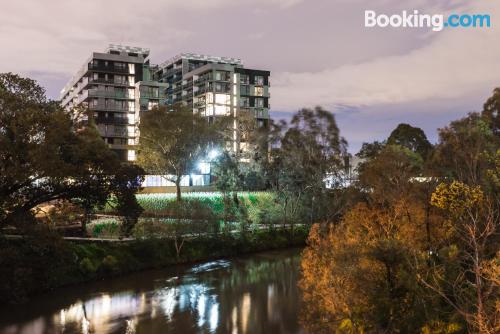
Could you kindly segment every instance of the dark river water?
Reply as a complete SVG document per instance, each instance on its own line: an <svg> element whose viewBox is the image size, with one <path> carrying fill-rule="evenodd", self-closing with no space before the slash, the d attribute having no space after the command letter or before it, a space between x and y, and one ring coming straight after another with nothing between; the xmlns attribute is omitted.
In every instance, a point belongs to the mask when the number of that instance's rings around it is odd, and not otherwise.
<svg viewBox="0 0 500 334"><path fill-rule="evenodd" d="M119 278L57 290L53 293L38 296L26 304L8 308L0 307L0 333L24 333L28 334L55 333L227 333L235 334L258 333L302 333L297 319L300 306L300 297L297 285L299 273L300 249L293 249L261 253L234 259L212 261L194 265L173 267L167 269L143 272Z"/></svg>

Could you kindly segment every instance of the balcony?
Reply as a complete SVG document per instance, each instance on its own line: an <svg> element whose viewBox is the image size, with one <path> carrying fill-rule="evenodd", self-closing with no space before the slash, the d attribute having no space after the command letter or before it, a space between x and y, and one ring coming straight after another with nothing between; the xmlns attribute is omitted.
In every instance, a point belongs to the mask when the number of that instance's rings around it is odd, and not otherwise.
<svg viewBox="0 0 500 334"><path fill-rule="evenodd" d="M129 110L128 106L127 105L123 106L109 105L107 106L102 104L99 104L95 105L91 105L89 106L89 110L98 111L135 111L133 110Z"/></svg>
<svg viewBox="0 0 500 334"><path fill-rule="evenodd" d="M94 119L97 124L117 124L124 125L128 124L128 119L126 118L121 118L103 117L98 117Z"/></svg>
<svg viewBox="0 0 500 334"><path fill-rule="evenodd" d="M203 107L207 104L206 103L205 101L200 101L196 102L192 105L197 108L202 107Z"/></svg>
<svg viewBox="0 0 500 334"><path fill-rule="evenodd" d="M269 114L267 109L261 108L256 108L254 111L256 119L257 118L269 118Z"/></svg>
<svg viewBox="0 0 500 334"><path fill-rule="evenodd" d="M95 78L89 78L89 84L93 83L98 84L112 85L121 86L130 86L128 82L120 82L108 79L102 78L93 79Z"/></svg>
<svg viewBox="0 0 500 334"><path fill-rule="evenodd" d="M194 96L200 95L205 93L207 92L211 92L211 88L210 90L209 87L204 87L202 88L201 88L194 92Z"/></svg>
<svg viewBox="0 0 500 334"><path fill-rule="evenodd" d="M210 78L207 76L203 76L205 77L199 77L198 79L194 80L194 83L197 84L205 82L209 80Z"/></svg>
<svg viewBox="0 0 500 334"><path fill-rule="evenodd" d="M170 76L179 71L182 71L182 67L178 67L178 68L169 69L165 72L165 76Z"/></svg>
<svg viewBox="0 0 500 334"><path fill-rule="evenodd" d="M88 69L93 71L106 72L124 73L128 73L128 67L123 67L107 66L96 64L89 63L88 65Z"/></svg>
<svg viewBox="0 0 500 334"><path fill-rule="evenodd" d="M148 93L140 93L140 98L155 99L164 99L165 97L158 94Z"/></svg>
<svg viewBox="0 0 500 334"><path fill-rule="evenodd" d="M118 99L134 99L134 96L127 93L121 92L112 91L98 90L88 90L88 96L93 97L106 97Z"/></svg>

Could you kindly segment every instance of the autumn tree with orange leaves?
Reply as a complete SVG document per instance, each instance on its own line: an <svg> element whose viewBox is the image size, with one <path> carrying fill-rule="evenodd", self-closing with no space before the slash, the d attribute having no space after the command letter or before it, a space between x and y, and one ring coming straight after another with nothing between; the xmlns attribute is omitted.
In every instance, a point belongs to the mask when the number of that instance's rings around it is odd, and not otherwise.
<svg viewBox="0 0 500 334"><path fill-rule="evenodd" d="M492 334L500 332L500 240L499 236L500 142L499 122L500 90L496 90L493 97L488 100L482 113L474 113L440 130L440 142L422 157L416 150L387 141L377 144L359 168L359 181L356 187L364 196L336 223L314 225L309 235L308 244L303 254L301 287L304 301L304 311L300 318L309 333L476 333ZM398 143L412 142L403 138Z"/></svg>

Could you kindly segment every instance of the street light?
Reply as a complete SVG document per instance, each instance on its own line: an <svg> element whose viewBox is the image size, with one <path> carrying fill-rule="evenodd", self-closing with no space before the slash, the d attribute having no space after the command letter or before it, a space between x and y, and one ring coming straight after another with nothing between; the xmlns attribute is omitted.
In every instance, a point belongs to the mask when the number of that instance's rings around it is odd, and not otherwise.
<svg viewBox="0 0 500 334"><path fill-rule="evenodd" d="M215 149L212 149L208 154L209 161L211 161L215 159L220 153L219 150Z"/></svg>

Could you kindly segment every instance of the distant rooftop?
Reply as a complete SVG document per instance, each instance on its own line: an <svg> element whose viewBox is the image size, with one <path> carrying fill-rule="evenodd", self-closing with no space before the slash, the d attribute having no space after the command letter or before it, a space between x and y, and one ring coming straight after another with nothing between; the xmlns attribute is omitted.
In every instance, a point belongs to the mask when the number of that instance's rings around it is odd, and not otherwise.
<svg viewBox="0 0 500 334"><path fill-rule="evenodd" d="M145 48L130 46L115 44L109 44L107 49L106 50L107 54L111 51L116 51L120 52L133 53L142 54L140 55L148 56L150 52L150 48Z"/></svg>
<svg viewBox="0 0 500 334"><path fill-rule="evenodd" d="M189 53L182 53L175 56L162 63L159 67L165 67L173 63L174 63L180 59L185 59L198 60L212 62L228 64L237 65L242 65L242 61L238 58L224 57L205 55L201 54Z"/></svg>

